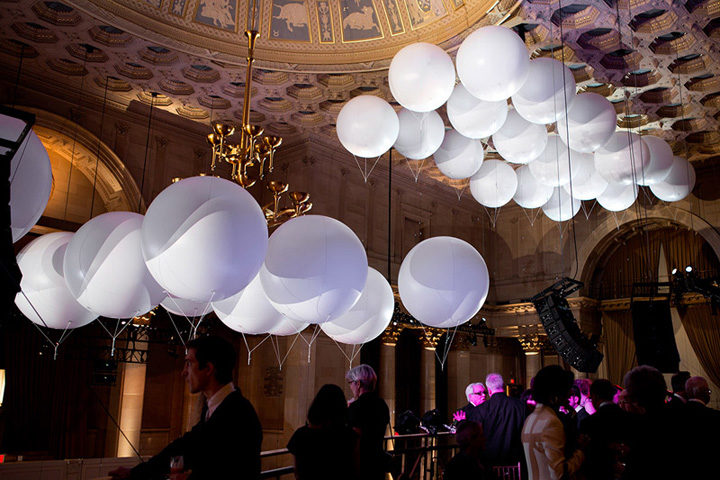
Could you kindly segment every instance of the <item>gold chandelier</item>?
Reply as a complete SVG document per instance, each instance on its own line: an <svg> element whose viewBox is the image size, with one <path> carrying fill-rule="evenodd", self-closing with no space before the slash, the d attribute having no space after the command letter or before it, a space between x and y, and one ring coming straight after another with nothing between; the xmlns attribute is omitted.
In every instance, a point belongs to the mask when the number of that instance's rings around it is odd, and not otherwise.
<svg viewBox="0 0 720 480"><path fill-rule="evenodd" d="M259 180L264 179L265 175L273 171L275 154L282 142L282 137L264 134L263 126L249 124L250 98L255 45L259 34L256 24L257 0L253 0L249 6L249 16L250 28L244 32L248 40L247 64L242 123L239 127L230 123L220 122L212 122L212 132L206 138L212 149L212 155L209 174L214 175L219 164L225 162L232 165L231 180L236 182L245 189L252 187ZM262 207L270 228L275 227L289 219L303 215L312 208L309 192L289 191L289 184L277 181L269 181L266 186L273 196L273 200ZM285 192L290 201L290 206L282 206L288 202L283 202ZM235 142L233 138L237 133L239 142Z"/></svg>

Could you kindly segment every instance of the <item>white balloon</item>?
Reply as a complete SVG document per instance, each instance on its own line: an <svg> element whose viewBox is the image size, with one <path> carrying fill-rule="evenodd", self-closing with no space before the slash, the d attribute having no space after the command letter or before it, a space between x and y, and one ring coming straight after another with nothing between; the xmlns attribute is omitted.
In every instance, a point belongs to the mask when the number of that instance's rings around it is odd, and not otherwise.
<svg viewBox="0 0 720 480"><path fill-rule="evenodd" d="M10 170L10 199L12 239L14 243L21 238L36 224L46 207L49 199L52 187L52 169L48 154L44 146L36 134L31 130L28 134L11 161ZM16 141L25 126L24 122L16 118L0 115L0 138L8 140Z"/></svg>
<svg viewBox="0 0 720 480"><path fill-rule="evenodd" d="M463 84L472 95L486 101L500 101L508 98L517 92L523 85L528 77L529 69L529 53L524 43L515 32L505 27L497 26L487 26L477 30L468 36L462 43L458 51L456 59L458 76Z"/></svg>
<svg viewBox="0 0 720 480"><path fill-rule="evenodd" d="M548 141L546 147L540 156L534 160L528 165L530 170L539 183L555 187L564 185L570 181L572 170L569 157L568 147L562 141L558 135L553 134L548 137Z"/></svg>
<svg viewBox="0 0 720 480"><path fill-rule="evenodd" d="M650 185L650 189L657 198L665 201L672 202L681 200L688 196L694 188L696 180L696 174L694 168L690 162L683 158L675 156L673 162L671 169L665 179L661 182Z"/></svg>
<svg viewBox="0 0 720 480"><path fill-rule="evenodd" d="M266 258L260 274L264 290L272 305L285 316L298 321L318 324L338 318L349 310L359 298L367 279L367 257L362 243L350 228L333 218L317 215L306 215L289 220L278 228L270 238Z"/></svg>
<svg viewBox="0 0 720 480"><path fill-rule="evenodd" d="M642 177L642 172L648 169L650 158L650 152L647 145L638 134L625 131L618 131L612 135L608 142L595 152L595 169L610 183L632 184Z"/></svg>
<svg viewBox="0 0 720 480"><path fill-rule="evenodd" d="M294 335L304 330L310 323L305 322L301 322L287 318L288 317L283 317L279 324L274 327L269 329L267 333L278 336L285 336Z"/></svg>
<svg viewBox="0 0 720 480"><path fill-rule="evenodd" d="M552 58L538 58L530 61L528 79L519 91L512 96L512 103L519 114L528 121L538 124L547 124L556 122L560 118L564 117L575 99L576 85L573 74L569 68L561 62Z"/></svg>
<svg viewBox="0 0 720 480"><path fill-rule="evenodd" d="M570 196L563 188L555 187L551 197L548 201L542 208L546 216L552 220L558 222L569 220L575 216L581 207L581 201Z"/></svg>
<svg viewBox="0 0 720 480"><path fill-rule="evenodd" d="M451 58L444 50L437 46L429 43L420 42L406 46L396 53L391 62L389 69L388 80L390 89L393 96L403 107L416 112L429 112L435 110L445 103L452 92L455 82L455 69Z"/></svg>
<svg viewBox="0 0 720 480"><path fill-rule="evenodd" d="M212 307L220 320L227 326L235 331L246 334L262 334L279 325L284 316L272 306L265 293L258 274L247 287L229 298L212 303Z"/></svg>
<svg viewBox="0 0 720 480"><path fill-rule="evenodd" d="M579 200L591 200L596 198L604 192L609 183L595 170L594 163L594 158L591 154L579 153L571 150L574 159L573 166L573 176L570 182L562 186L568 194ZM577 175L575 175L575 164L582 162L582 167Z"/></svg>
<svg viewBox="0 0 720 480"><path fill-rule="evenodd" d="M231 296L246 287L257 274L263 261L267 246L267 223L260 206L248 192L237 184L221 178L208 176L187 178L166 188L153 201L147 211L142 229L142 249L148 268L157 281L169 293L178 297L199 302L217 301Z"/></svg>
<svg viewBox="0 0 720 480"><path fill-rule="evenodd" d="M17 256L17 263L22 274L20 285L22 291L16 295L15 302L22 313L35 324L57 329L75 328L90 324L98 315L86 309L76 300L66 285L63 273L63 258L68 244L73 237L73 233L58 232L42 235L25 246Z"/></svg>
<svg viewBox="0 0 720 480"><path fill-rule="evenodd" d="M511 163L524 164L530 162L542 154L548 140L548 135L545 126L531 123L524 119L514 110L510 110L507 115L507 119L499 131L492 136L493 143L498 152L504 159Z"/></svg>
<svg viewBox="0 0 720 480"><path fill-rule="evenodd" d="M473 197L481 204L490 208L496 208L504 205L512 199L517 189L518 184L517 175L511 166L504 162L499 160L487 160L471 178L470 183L470 190Z"/></svg>
<svg viewBox="0 0 720 480"><path fill-rule="evenodd" d="M633 205L638 195L638 187L634 184L625 184L609 183L606 189L601 195L597 196L597 200L600 205L607 210L618 212L626 209Z"/></svg>
<svg viewBox="0 0 720 480"><path fill-rule="evenodd" d="M553 187L539 183L529 170L529 166L523 165L515 171L518 183L517 190L513 197L516 203L520 206L527 209L540 208L548 202L553 193Z"/></svg>
<svg viewBox="0 0 720 480"><path fill-rule="evenodd" d="M368 267L368 274L365 287L358 301L347 313L336 319L322 324L321 328L325 334L339 343L350 344L360 344L369 342L383 333L391 321L394 309L394 295L390 285L383 275L373 268Z"/></svg>
<svg viewBox="0 0 720 480"><path fill-rule="evenodd" d="M143 223L143 215L131 212L110 212L95 217L83 225L75 234L68 244L63 261L63 268L66 284L79 303L88 309L102 316L113 318L129 318L145 313L157 306L165 298L165 293L149 272L143 259L141 248L141 227Z"/></svg>
<svg viewBox="0 0 720 480"><path fill-rule="evenodd" d="M484 303L489 289L489 274L484 260L474 247L465 241L452 237L433 237L418 243L405 257L400 268L398 280L399 294L405 307L411 315L424 324L434 327L447 328L459 325L471 319L480 309Z"/></svg>
<svg viewBox="0 0 720 480"><path fill-rule="evenodd" d="M184 316L189 318L203 316L212 311L212 305L208 302L197 302L190 300L180 298L173 295L169 295L161 302L161 306L167 311L176 315Z"/></svg>
<svg viewBox="0 0 720 480"><path fill-rule="evenodd" d="M446 176L453 179L461 179L468 178L478 171L482 164L484 156L484 152L481 140L471 139L462 135L454 130L449 130L446 134L441 146L434 154L434 160L439 170Z"/></svg>
<svg viewBox="0 0 720 480"><path fill-rule="evenodd" d="M506 121L508 110L508 106L505 100L490 102L479 99L470 94L462 84L458 84L447 102L447 112L449 121L457 131L468 138L479 139L487 137L498 131Z"/></svg>
<svg viewBox="0 0 720 480"><path fill-rule="evenodd" d="M399 153L410 159L418 160L427 158L433 154L441 145L445 136L445 127L442 119L438 113L434 111L423 113L414 112L403 108L397 115L399 120L399 134L394 146Z"/></svg>
<svg viewBox="0 0 720 480"><path fill-rule="evenodd" d="M642 173L637 182L639 185L648 186L661 182L667 177L671 170L673 165L673 151L669 144L663 139L653 136L642 136L642 141L648 146L650 157L649 165Z"/></svg>
<svg viewBox="0 0 720 480"><path fill-rule="evenodd" d="M558 118L556 131L572 149L579 152L590 153L601 147L609 140L616 128L617 122L617 115L611 102L601 95L594 93L583 93L576 96L570 108L566 117Z"/></svg>
<svg viewBox="0 0 720 480"><path fill-rule="evenodd" d="M399 130L399 122L398 117L391 105L381 98L370 95L361 95L350 100L344 105L338 115L336 122L336 129L339 141L348 151L357 156L365 158L372 158L377 157L389 150L398 138Z"/></svg>

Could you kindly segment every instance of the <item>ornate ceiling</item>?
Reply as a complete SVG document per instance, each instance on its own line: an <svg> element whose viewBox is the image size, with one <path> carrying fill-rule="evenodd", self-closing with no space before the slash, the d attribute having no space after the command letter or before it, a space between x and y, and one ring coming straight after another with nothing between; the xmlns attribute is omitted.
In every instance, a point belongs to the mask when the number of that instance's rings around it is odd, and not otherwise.
<svg viewBox="0 0 720 480"><path fill-rule="evenodd" d="M387 83L387 67L396 50L414 41L431 41L453 53L467 33L486 24L499 23L512 27L523 37L533 56L552 56L568 63L581 90L605 94L616 105L619 126L662 136L672 143L677 153L696 159L720 154L720 70L720 0L576 0L502 0L264 0L259 11L261 34L256 53L251 120L286 138L317 135L336 142L334 122L346 99L365 92L392 100ZM245 23L247 5L244 0L73 0L58 1L0 0L0 66L13 79L23 54L23 74L31 78L50 77L71 92L102 97L106 85L111 101L128 106L133 100L149 103L151 90L162 93L154 105L184 118L206 123L211 119L240 119L244 87Z"/></svg>

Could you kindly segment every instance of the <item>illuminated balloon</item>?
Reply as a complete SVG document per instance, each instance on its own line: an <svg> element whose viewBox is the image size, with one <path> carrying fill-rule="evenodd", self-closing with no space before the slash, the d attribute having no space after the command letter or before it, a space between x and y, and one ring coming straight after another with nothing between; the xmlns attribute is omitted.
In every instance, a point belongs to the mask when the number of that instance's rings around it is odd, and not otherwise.
<svg viewBox="0 0 720 480"><path fill-rule="evenodd" d="M664 140L654 136L647 135L642 137L642 141L648 146L650 157L649 165L637 180L638 185L649 186L663 181L667 177L671 170L673 165L673 151L669 144Z"/></svg>
<svg viewBox="0 0 720 480"><path fill-rule="evenodd" d="M301 322L287 318L288 317L283 317L279 324L274 327L269 329L267 333L278 336L285 336L294 335L303 331L309 324L305 322Z"/></svg>
<svg viewBox="0 0 720 480"><path fill-rule="evenodd" d="M538 58L530 62L528 78L520 90L512 96L512 103L519 114L528 121L538 124L547 124L556 122L559 118L564 117L575 99L576 84L571 70L561 62L552 58Z"/></svg>
<svg viewBox="0 0 720 480"><path fill-rule="evenodd" d="M593 152L603 146L610 138L616 130L617 120L615 109L611 102L601 95L594 93L583 93L576 96L566 116L558 119L556 130L563 140L567 144L574 150L585 153Z"/></svg>
<svg viewBox="0 0 720 480"><path fill-rule="evenodd" d="M553 194L553 187L542 184L536 180L526 164L515 170L518 182L517 190L513 198L518 205L524 208L530 209L539 208L546 204Z"/></svg>
<svg viewBox="0 0 720 480"><path fill-rule="evenodd" d="M399 122L398 117L391 105L386 101L378 97L370 95L360 95L348 101L342 108L338 115L336 122L336 129L339 141L350 152L358 157L369 158L377 157L388 151L397 140L399 133Z"/></svg>
<svg viewBox="0 0 720 480"><path fill-rule="evenodd" d="M355 233L347 226L333 218L317 215L306 215L289 220L278 228L270 238L267 254L260 275L263 288L271 304L281 313L289 318L299 321L318 324L338 318L349 310L355 304L365 286L368 270L365 249Z"/></svg>
<svg viewBox="0 0 720 480"><path fill-rule="evenodd" d="M75 298L66 285L63 270L63 261L66 248L73 236L73 233L57 232L43 235L35 239L24 247L17 256L17 263L22 274L20 285L22 291L16 295L15 302L22 313L35 324L56 329L76 328L89 324L99 315L84 308Z"/></svg>
<svg viewBox="0 0 720 480"><path fill-rule="evenodd" d="M423 113L414 112L403 108L397 115L399 120L399 134L394 146L398 152L407 158L417 160L425 159L433 154L441 145L445 136L445 127L442 119L438 113L434 111Z"/></svg>
<svg viewBox="0 0 720 480"><path fill-rule="evenodd" d="M461 82L473 96L486 101L498 101L507 99L518 91L523 85L528 77L529 69L529 53L523 41L514 31L508 28L499 26L485 26L472 33L462 42L456 57L457 72Z"/></svg>
<svg viewBox="0 0 720 480"><path fill-rule="evenodd" d="M211 176L199 176L187 178L169 186L156 197L148 208L142 228L142 249L148 268L157 281L169 294L197 302L217 301L231 296L246 287L257 274L264 259L267 246L267 223L261 208L251 194L234 182Z"/></svg>
<svg viewBox="0 0 720 480"><path fill-rule="evenodd" d="M664 201L672 202L682 200L690 194L695 186L696 176L693 166L685 158L675 156L669 173L662 182L656 183L649 186L655 196Z"/></svg>
<svg viewBox="0 0 720 480"><path fill-rule="evenodd" d="M455 69L451 58L444 50L437 46L429 43L420 42L406 46L396 53L392 60L389 68L388 79L390 89L393 96L398 103L409 110L417 112L430 112L442 106L451 95L455 82Z"/></svg>
<svg viewBox="0 0 720 480"><path fill-rule="evenodd" d="M482 144L479 140L467 138L454 130L450 130L445 134L445 138L440 148L434 153L434 160L439 170L446 176L453 179L461 179L468 178L478 171L483 162L484 152Z"/></svg>
<svg viewBox="0 0 720 480"><path fill-rule="evenodd" d="M425 325L442 328L450 328L467 322L478 312L484 303L489 290L489 274L484 260L474 247L465 241L452 237L433 237L418 243L406 256L401 265L398 280L399 293L403 304L410 314Z"/></svg>
<svg viewBox="0 0 720 480"><path fill-rule="evenodd" d="M495 208L503 206L511 200L515 194L518 185L518 181L515 172L511 166L504 162L499 160L486 160L477 172L470 178L470 190L472 195L478 203L490 208Z"/></svg>
<svg viewBox="0 0 720 480"><path fill-rule="evenodd" d="M607 210L617 212L624 210L632 206L636 199L638 194L638 187L634 184L621 184L609 183L607 187L603 193L597 197L597 200L600 205Z"/></svg>
<svg viewBox="0 0 720 480"><path fill-rule="evenodd" d="M283 315L275 309L267 299L258 274L247 287L229 298L212 303L212 307L220 320L232 330L246 334L259 334L266 333L271 329L277 327L283 319Z"/></svg>
<svg viewBox="0 0 720 480"><path fill-rule="evenodd" d="M347 313L336 319L322 324L321 328L324 333L339 343L352 344L361 344L372 340L383 333L391 321L394 309L394 295L390 285L383 275L373 268L368 267L368 274L365 287L360 297L356 303Z"/></svg>
<svg viewBox="0 0 720 480"><path fill-rule="evenodd" d="M492 137L493 143L498 152L503 158L509 162L519 164L525 164L530 162L542 154L546 146L548 139L548 135L545 126L531 123L524 119L514 110L510 110L507 115L506 121L500 129Z"/></svg>
<svg viewBox="0 0 720 480"><path fill-rule="evenodd" d="M506 101L489 102L481 100L471 95L462 84L458 84L455 88L447 103L447 112L449 121L455 129L464 136L473 139L479 139L487 137L498 131L506 121L508 110L508 106Z"/></svg>
<svg viewBox="0 0 720 480"><path fill-rule="evenodd" d="M167 311L176 315L184 316L189 318L203 316L212 311L212 305L208 302L197 302L176 297L172 295L168 295L161 303L161 306Z"/></svg>
<svg viewBox="0 0 720 480"><path fill-rule="evenodd" d="M642 179L642 172L647 170L650 163L650 151L647 145L638 134L625 131L618 131L612 135L608 142L595 152L595 169L610 183L618 183L625 184L636 183L638 179Z"/></svg>
<svg viewBox="0 0 720 480"><path fill-rule="evenodd" d="M572 198L563 188L555 187L551 197L548 201L542 208L545 215L552 220L558 222L569 220L577 214L581 207L581 201L577 199Z"/></svg>
<svg viewBox="0 0 720 480"><path fill-rule="evenodd" d="M530 170L539 183L555 187L564 185L570 181L572 171L571 170L568 147L563 143L559 136L554 134L549 136L546 147L540 156L534 160L528 165Z"/></svg>
<svg viewBox="0 0 720 480"><path fill-rule="evenodd" d="M143 314L154 308L164 299L166 294L150 273L143 259L141 248L141 227L143 223L143 215L130 212L109 212L95 217L83 225L74 235L67 246L63 262L63 270L66 283L72 294L83 307L103 316L113 318L128 318Z"/></svg>

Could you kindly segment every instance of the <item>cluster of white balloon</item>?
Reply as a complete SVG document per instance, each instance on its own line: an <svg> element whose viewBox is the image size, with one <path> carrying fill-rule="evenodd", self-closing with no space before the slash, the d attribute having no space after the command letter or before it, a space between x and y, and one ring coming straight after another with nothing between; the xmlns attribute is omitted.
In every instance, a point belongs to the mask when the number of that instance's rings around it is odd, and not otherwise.
<svg viewBox="0 0 720 480"><path fill-rule="evenodd" d="M661 138L616 130L616 111L606 98L594 93L577 94L573 73L562 62L547 58L530 59L526 46L512 30L498 26L487 26L472 33L462 43L456 56L457 74L461 83L455 86L456 71L450 56L439 47L428 43L415 43L400 50L392 60L389 71L389 85L394 98L404 107L396 114L389 102L374 96L357 96L345 104L336 121L338 139L348 151L359 157L378 157L392 147L409 159L420 160L432 155L439 170L451 179L470 179L471 194L481 204L490 208L502 207L512 199L523 208L540 208L554 221L567 221L579 211L582 200L595 200L608 211L620 211L630 207L638 197L638 185L648 186L659 199L670 202L684 199L695 185L695 170L686 159L674 156L671 147ZM489 144L490 140L503 160L484 160L483 141ZM454 128L447 130L436 109L447 103L447 117ZM555 124L555 132L548 134L548 124Z"/></svg>
<svg viewBox="0 0 720 480"><path fill-rule="evenodd" d="M20 252L17 259L23 276L16 304L25 315L35 323L57 329L75 328L88 324L99 316L122 319L145 313L160 304L170 312L188 317L205 315L211 308L225 325L244 334L292 335L298 333L310 324L319 324L324 332L339 342L350 344L364 343L380 335L390 322L394 307L394 297L390 285L380 273L368 266L364 247L353 231L341 222L325 216L311 215L295 218L280 226L269 238L265 217L259 205L248 192L235 183L218 177L190 177L169 186L153 200L145 216L130 212L109 212L91 219L75 233L50 233L35 239Z"/></svg>

